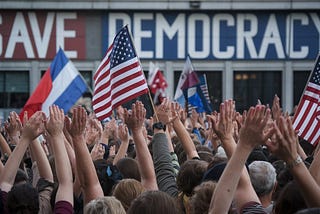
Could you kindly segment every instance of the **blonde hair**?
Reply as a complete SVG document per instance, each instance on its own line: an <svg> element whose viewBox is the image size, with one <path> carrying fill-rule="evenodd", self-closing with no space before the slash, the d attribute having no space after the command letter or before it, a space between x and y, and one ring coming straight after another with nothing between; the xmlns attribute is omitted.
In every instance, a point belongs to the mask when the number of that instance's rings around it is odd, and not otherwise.
<svg viewBox="0 0 320 214"><path fill-rule="evenodd" d="M145 189L140 182L134 179L123 179L116 185L114 190L113 192L113 196L115 196L121 203L126 211L127 211L130 206L132 201L139 196L145 191Z"/></svg>
<svg viewBox="0 0 320 214"><path fill-rule="evenodd" d="M84 213L87 214L124 214L126 213L122 205L119 200L112 196L105 196L107 197L98 198L90 201L84 208Z"/></svg>

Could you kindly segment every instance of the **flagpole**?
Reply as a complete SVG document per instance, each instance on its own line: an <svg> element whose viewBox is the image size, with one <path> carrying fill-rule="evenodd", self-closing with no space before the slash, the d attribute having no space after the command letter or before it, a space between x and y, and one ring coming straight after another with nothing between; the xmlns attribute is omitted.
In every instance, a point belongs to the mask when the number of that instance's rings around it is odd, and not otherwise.
<svg viewBox="0 0 320 214"><path fill-rule="evenodd" d="M155 108L152 97L151 98L151 94L148 86L148 96L151 103L152 109L153 107L154 114L158 123L159 119L156 111ZM147 81L143 71L142 65L140 59L137 54L134 42L132 42L133 48L137 57L139 63L143 74L144 78L146 82L147 85ZM133 41L133 39L130 31L129 30L129 29L126 30L128 31L131 41ZM128 28L128 24L124 26L126 27L127 28Z"/></svg>
<svg viewBox="0 0 320 214"><path fill-rule="evenodd" d="M305 93L307 86L310 81L310 79L312 76L314 70L316 66L316 64L318 60L318 59L320 56L320 51L317 56L312 70L311 71L305 86L301 96L299 100L299 102L297 106L299 107L302 100L303 94ZM295 111L293 118L295 118L296 115L295 114L296 113Z"/></svg>

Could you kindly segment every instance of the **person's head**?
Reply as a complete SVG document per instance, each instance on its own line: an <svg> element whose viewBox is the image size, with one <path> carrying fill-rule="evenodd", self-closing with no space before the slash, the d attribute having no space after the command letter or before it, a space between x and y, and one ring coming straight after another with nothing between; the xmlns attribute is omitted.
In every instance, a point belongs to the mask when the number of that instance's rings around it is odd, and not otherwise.
<svg viewBox="0 0 320 214"><path fill-rule="evenodd" d="M197 144L196 149L200 158L200 160L206 161L206 162L210 163L214 158L213 152L209 147L202 145L198 145Z"/></svg>
<svg viewBox="0 0 320 214"><path fill-rule="evenodd" d="M140 173L138 168L138 164L136 160L132 158L127 157L119 160L116 165L118 169L121 174L123 179L130 178L134 179L138 181L141 181Z"/></svg>
<svg viewBox="0 0 320 214"><path fill-rule="evenodd" d="M213 181L218 182L227 164L227 161L224 162L218 163L217 163L207 170L204 174L202 181L209 181L209 180Z"/></svg>
<svg viewBox="0 0 320 214"><path fill-rule="evenodd" d="M115 196L121 203L126 211L127 211L130 206L132 201L139 196L145 191L145 189L140 182L134 179L123 179L116 185L113 191L113 196Z"/></svg>
<svg viewBox="0 0 320 214"><path fill-rule="evenodd" d="M265 153L264 153L262 148L260 147L258 147L254 149L250 154L247 160L247 164L250 164L255 161L268 161L268 159Z"/></svg>
<svg viewBox="0 0 320 214"><path fill-rule="evenodd" d="M274 167L269 162L263 161L253 161L249 166L249 173L251 182L256 192L259 197L270 194L274 188L274 187L276 183L276 172Z"/></svg>
<svg viewBox="0 0 320 214"><path fill-rule="evenodd" d="M23 184L21 183L26 183L28 181L28 177L26 172L21 169L18 169L17 172L14 183L14 185Z"/></svg>
<svg viewBox="0 0 320 214"><path fill-rule="evenodd" d="M99 181L102 188L105 196L110 196L113 187L120 179L121 181L121 172L120 174L116 166L111 165L107 163L107 161L103 159L99 159L99 160L94 161L94 165L96 170Z"/></svg>
<svg viewBox="0 0 320 214"><path fill-rule="evenodd" d="M297 184L293 181L291 181L283 188L278 198L275 203L274 212L276 214L290 214L294 213L299 210L306 208L307 208L306 204Z"/></svg>
<svg viewBox="0 0 320 214"><path fill-rule="evenodd" d="M108 196L106 197L98 198L90 201L84 208L84 214L124 214L126 213L122 205L119 200L112 196Z"/></svg>
<svg viewBox="0 0 320 214"><path fill-rule="evenodd" d="M39 208L39 198L37 190L27 183L21 183L23 184L14 185L9 193L8 192L7 203L9 213L24 214L38 214Z"/></svg>
<svg viewBox="0 0 320 214"><path fill-rule="evenodd" d="M192 214L203 214L208 213L209 208L212 196L214 191L216 187L216 182L210 181L206 181L195 187L193 193L192 197L189 200L188 206L189 208L189 213Z"/></svg>
<svg viewBox="0 0 320 214"><path fill-rule="evenodd" d="M148 191L143 193L137 198L132 202L126 214L179 214L180 212L176 203L175 199L170 196L166 193L161 191Z"/></svg>
<svg viewBox="0 0 320 214"><path fill-rule="evenodd" d="M183 164L181 165L177 178L177 183L178 189L188 196L190 196L193 190L193 188L201 183L204 173L206 172L208 163L204 161L196 160L188 160Z"/></svg>

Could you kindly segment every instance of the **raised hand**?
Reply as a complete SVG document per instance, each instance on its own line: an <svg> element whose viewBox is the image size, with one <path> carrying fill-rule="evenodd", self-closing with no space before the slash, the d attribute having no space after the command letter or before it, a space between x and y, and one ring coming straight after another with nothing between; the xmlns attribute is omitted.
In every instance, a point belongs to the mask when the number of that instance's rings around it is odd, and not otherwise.
<svg viewBox="0 0 320 214"><path fill-rule="evenodd" d="M119 138L121 141L122 142L129 142L129 134L127 126L125 124L121 124L120 126L119 124L119 130L118 132Z"/></svg>
<svg viewBox="0 0 320 214"><path fill-rule="evenodd" d="M47 131L51 136L55 136L60 134L63 133L64 123L64 111L57 106L55 105L49 107L49 117L46 122L45 125Z"/></svg>
<svg viewBox="0 0 320 214"><path fill-rule="evenodd" d="M280 116L276 124L274 122L275 132L275 141L268 141L267 144L269 150L274 154L280 158L287 162L290 162L296 159L298 155L298 138L296 133L292 126L292 124L289 116L286 117Z"/></svg>
<svg viewBox="0 0 320 214"><path fill-rule="evenodd" d="M208 120L210 120L212 124L212 127L215 133L217 134L221 141L225 141L233 138L233 134L234 128L233 124L234 110L234 105L232 100L227 100L223 103L221 103L220 107L220 111L219 118L215 115L207 115Z"/></svg>
<svg viewBox="0 0 320 214"><path fill-rule="evenodd" d="M166 98L164 98L161 104L157 109L157 116L154 120L158 118L160 123L161 121L163 124L167 124L171 121L172 117L171 104L170 100Z"/></svg>
<svg viewBox="0 0 320 214"><path fill-rule="evenodd" d="M138 101L136 103L132 105L132 110L125 110L125 115L124 113L125 121L126 125L127 123L128 128L132 130L133 131L139 131L141 130L144 123L145 118L146 114L146 110L143 105L142 102Z"/></svg>
<svg viewBox="0 0 320 214"><path fill-rule="evenodd" d="M8 119L4 124L4 126L6 131L9 136L9 137L13 143L15 143L17 142L20 135L21 129L22 129L22 125L19 117L17 113L13 111L11 111Z"/></svg>
<svg viewBox="0 0 320 214"><path fill-rule="evenodd" d="M96 143L100 140L102 135L102 131L103 129L101 124L98 120L93 118L89 118L87 122L86 130L85 135L86 139L86 143L89 145L92 145Z"/></svg>
<svg viewBox="0 0 320 214"><path fill-rule="evenodd" d="M67 129L72 137L83 137L84 135L86 124L87 116L86 112L84 108L80 106L78 106L72 110L72 121L71 123L67 121L66 120Z"/></svg>
<svg viewBox="0 0 320 214"><path fill-rule="evenodd" d="M25 111L24 118L24 125L22 129L21 138L23 138L27 139L31 141L38 137L40 134L44 133L45 129L44 122L46 118L45 114L43 112L39 111L34 114L28 119L27 111L26 113Z"/></svg>
<svg viewBox="0 0 320 214"><path fill-rule="evenodd" d="M98 143L94 145L93 149L92 149L90 154L93 161L100 159L103 159L104 153L105 155L105 150L104 146L99 143Z"/></svg>
<svg viewBox="0 0 320 214"><path fill-rule="evenodd" d="M257 146L265 143L271 137L274 132L274 129L270 129L266 131L265 130L266 125L270 118L270 109L265 109L267 108L263 105L258 105L250 108L245 118L244 123L241 129L239 135L239 139L240 137L239 143L244 143L247 148L248 146L251 150L252 149Z"/></svg>
<svg viewBox="0 0 320 214"><path fill-rule="evenodd" d="M282 114L282 111L280 105L280 98L276 95L275 95L273 100L272 111L272 115L273 119L277 121Z"/></svg>

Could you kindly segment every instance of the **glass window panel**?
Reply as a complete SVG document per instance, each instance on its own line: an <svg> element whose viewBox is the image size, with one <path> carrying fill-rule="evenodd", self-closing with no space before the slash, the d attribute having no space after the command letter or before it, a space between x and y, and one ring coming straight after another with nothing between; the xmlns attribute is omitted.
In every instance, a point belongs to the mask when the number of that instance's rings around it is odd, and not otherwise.
<svg viewBox="0 0 320 214"><path fill-rule="evenodd" d="M92 71L80 71L80 73L86 82L88 86L89 86L93 93L94 88L93 87L92 75ZM90 91L91 90L86 89L88 90L83 94L83 97L92 97L92 95Z"/></svg>
<svg viewBox="0 0 320 214"><path fill-rule="evenodd" d="M293 83L294 89L294 106L298 105L299 102L305 87L309 77L310 73L310 71L295 71L294 74L294 85Z"/></svg>
<svg viewBox="0 0 320 214"><path fill-rule="evenodd" d="M0 108L22 108L25 104L27 100L29 97L29 72L27 71L0 71Z"/></svg>
<svg viewBox="0 0 320 214"><path fill-rule="evenodd" d="M281 71L252 71L248 72L244 71L234 71L234 98L236 102L237 111L243 112L241 111L246 110L251 106L257 105L258 99L264 104L268 104L271 106L275 93L279 96L281 101Z"/></svg>
<svg viewBox="0 0 320 214"><path fill-rule="evenodd" d="M6 72L6 78L5 76L6 81L5 86L5 91L8 92L28 92L29 90L29 79L28 72L12 71L8 72Z"/></svg>

